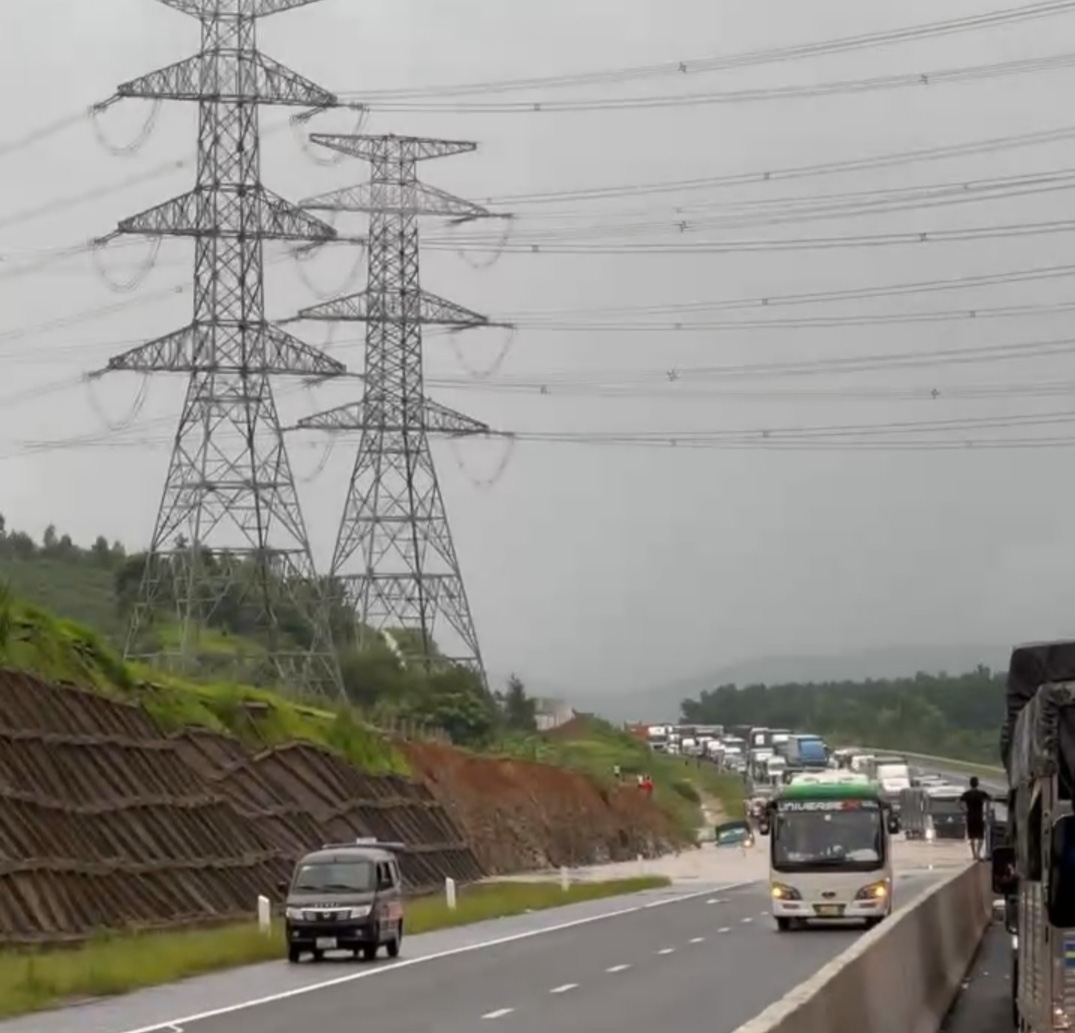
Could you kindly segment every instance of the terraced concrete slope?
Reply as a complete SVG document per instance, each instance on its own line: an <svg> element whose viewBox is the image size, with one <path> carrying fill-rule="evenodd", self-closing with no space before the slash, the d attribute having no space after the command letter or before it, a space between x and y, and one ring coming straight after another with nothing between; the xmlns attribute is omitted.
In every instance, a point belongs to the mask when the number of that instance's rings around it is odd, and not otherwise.
<svg viewBox="0 0 1075 1033"><path fill-rule="evenodd" d="M332 751L300 742L252 753L237 739L201 729L166 735L145 709L92 691L51 685L27 675L0 669L0 944L56 943L83 939L100 929L158 928L252 917L259 893L271 896L299 855L324 843L371 835L408 844L399 861L411 892L439 889L448 875L461 882L553 864L584 864L662 852L681 839L666 815L635 792L606 790L581 774L548 765L471 754L442 745L399 743L417 778L366 774Z"/></svg>
<svg viewBox="0 0 1075 1033"><path fill-rule="evenodd" d="M150 928L249 916L259 893L271 895L299 854L326 841L373 835L414 845L400 860L412 890L428 889L450 875L463 881L481 876L481 869L457 828L423 785L397 778L366 776L330 752L300 744L249 756L240 744L221 736L191 733L168 739L143 709L75 688L51 686L23 674L0 672L0 943L77 941L99 928Z"/></svg>

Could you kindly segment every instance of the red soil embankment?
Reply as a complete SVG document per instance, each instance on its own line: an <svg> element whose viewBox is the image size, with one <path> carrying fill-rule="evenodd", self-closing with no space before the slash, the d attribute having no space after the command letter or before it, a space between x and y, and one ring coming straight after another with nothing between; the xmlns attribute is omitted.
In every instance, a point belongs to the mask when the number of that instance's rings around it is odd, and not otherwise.
<svg viewBox="0 0 1075 1033"><path fill-rule="evenodd" d="M461 828L480 863L491 875L533 870L549 866L590 864L632 859L638 855L650 856L667 851L682 839L666 814L631 788L604 788L581 773L540 763L468 753L439 743L399 743L411 766Z"/></svg>

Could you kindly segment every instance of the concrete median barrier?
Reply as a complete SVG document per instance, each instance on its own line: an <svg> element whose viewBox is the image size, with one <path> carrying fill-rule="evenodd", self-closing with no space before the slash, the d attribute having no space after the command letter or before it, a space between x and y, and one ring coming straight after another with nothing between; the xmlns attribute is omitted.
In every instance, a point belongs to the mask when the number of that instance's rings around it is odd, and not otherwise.
<svg viewBox="0 0 1075 1033"><path fill-rule="evenodd" d="M993 914L988 864L969 865L923 893L919 899L881 924L801 985L735 1033L936 1033L958 992Z"/></svg>

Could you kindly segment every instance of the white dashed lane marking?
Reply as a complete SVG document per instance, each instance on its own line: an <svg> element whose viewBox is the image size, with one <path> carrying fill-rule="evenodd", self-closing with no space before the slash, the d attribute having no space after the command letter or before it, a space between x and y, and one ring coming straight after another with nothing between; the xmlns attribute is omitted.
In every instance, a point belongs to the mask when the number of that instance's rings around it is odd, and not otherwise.
<svg viewBox="0 0 1075 1033"><path fill-rule="evenodd" d="M700 936L693 938L689 941L691 944L696 944L704 942L705 938Z"/></svg>
<svg viewBox="0 0 1075 1033"><path fill-rule="evenodd" d="M668 955L674 952L675 948L664 948L656 952L660 955Z"/></svg>
<svg viewBox="0 0 1075 1033"><path fill-rule="evenodd" d="M483 1019L496 1019L507 1015L513 1012L515 1008L501 1008L487 1013L482 1016Z"/></svg>
<svg viewBox="0 0 1075 1033"><path fill-rule="evenodd" d="M631 964L618 964L610 967L606 969L606 972L612 974L618 973L626 970L630 968Z"/></svg>
<svg viewBox="0 0 1075 1033"><path fill-rule="evenodd" d="M753 918L751 917L745 917L740 920L744 924L748 924L753 922Z"/></svg>
<svg viewBox="0 0 1075 1033"><path fill-rule="evenodd" d="M549 992L553 994L559 994L564 993L578 987L579 984L573 983L568 983L551 989Z"/></svg>
<svg viewBox="0 0 1075 1033"><path fill-rule="evenodd" d="M717 930L719 934L720 933L728 933L731 931L730 927L722 927Z"/></svg>

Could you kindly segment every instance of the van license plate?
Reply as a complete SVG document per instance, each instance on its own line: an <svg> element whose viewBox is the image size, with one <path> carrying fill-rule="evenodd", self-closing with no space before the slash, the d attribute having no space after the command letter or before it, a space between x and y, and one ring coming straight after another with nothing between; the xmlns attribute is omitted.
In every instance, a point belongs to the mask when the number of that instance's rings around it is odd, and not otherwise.
<svg viewBox="0 0 1075 1033"><path fill-rule="evenodd" d="M337 939L334 937L321 937L315 939L315 948L318 950L333 950L337 948Z"/></svg>
<svg viewBox="0 0 1075 1033"><path fill-rule="evenodd" d="M818 916L823 917L838 917L842 916L844 909L843 905L815 905L815 911Z"/></svg>

